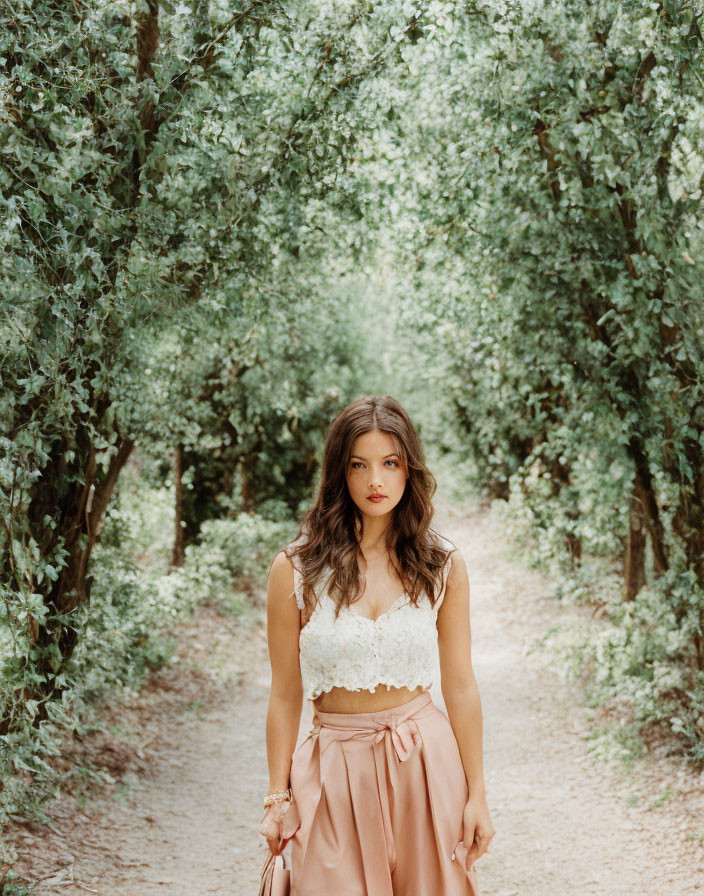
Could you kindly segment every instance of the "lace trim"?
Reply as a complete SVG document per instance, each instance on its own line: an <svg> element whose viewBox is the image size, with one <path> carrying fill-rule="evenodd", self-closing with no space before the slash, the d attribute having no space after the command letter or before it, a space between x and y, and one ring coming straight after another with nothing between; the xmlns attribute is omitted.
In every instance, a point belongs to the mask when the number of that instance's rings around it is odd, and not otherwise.
<svg viewBox="0 0 704 896"><path fill-rule="evenodd" d="M329 693L334 687L341 687L347 690L356 692L363 691L376 692L377 687L386 686L388 691L391 687L405 687L413 691L418 685L428 689L433 686L432 680L427 678L419 679L413 681L393 679L386 677L367 687L362 686L356 687L351 687L339 678L332 683L314 689L308 694L307 699L313 700L324 693Z"/></svg>
<svg viewBox="0 0 704 896"><path fill-rule="evenodd" d="M361 614L353 610L351 606L347 606L346 608L349 614L367 623L375 625L388 615L393 611L398 608L400 601L410 596L404 591L393 603L389 608L379 615L376 619L372 619ZM332 600L327 594L328 600Z"/></svg>

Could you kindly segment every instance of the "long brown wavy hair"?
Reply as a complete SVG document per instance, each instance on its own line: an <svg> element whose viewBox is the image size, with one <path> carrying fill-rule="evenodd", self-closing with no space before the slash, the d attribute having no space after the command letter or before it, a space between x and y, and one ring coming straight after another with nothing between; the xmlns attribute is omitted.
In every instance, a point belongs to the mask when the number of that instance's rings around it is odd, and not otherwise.
<svg viewBox="0 0 704 896"><path fill-rule="evenodd" d="M404 493L393 511L394 516L387 532L385 545L407 595L416 607L421 593L425 592L433 606L438 597L442 582L441 574L451 549L443 548L441 537L430 526L434 511L431 499L437 487L435 478L426 465L420 439L406 411L394 397L363 395L346 407L333 419L325 442L320 479L314 504L302 520L297 537L284 550L302 574L304 605L311 612L317 599L317 588L323 578L327 578L328 593L336 604L335 616L361 596L364 581L357 562L360 552L358 534L361 530L361 513L349 494L346 473L355 439L362 434L376 430L390 434L408 475Z"/></svg>

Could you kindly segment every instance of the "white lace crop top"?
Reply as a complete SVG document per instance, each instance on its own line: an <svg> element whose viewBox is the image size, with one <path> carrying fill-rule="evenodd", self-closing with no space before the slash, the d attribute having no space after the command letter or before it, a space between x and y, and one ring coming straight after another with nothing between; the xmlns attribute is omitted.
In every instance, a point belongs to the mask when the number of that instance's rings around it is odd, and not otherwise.
<svg viewBox="0 0 704 896"><path fill-rule="evenodd" d="M414 688L432 686L437 644L436 620L445 591L451 564L450 554L442 571L441 591L433 607L425 594L421 595L416 608L406 593L401 596L375 621L352 610L353 606L341 608L338 620L334 619L335 603L327 591L326 582L317 593L317 602L309 619L301 629L299 637L300 667L305 698L311 700L337 686L355 691L364 690L375 692L377 685ZM304 609L302 576L293 559L294 569L294 584L297 606ZM447 551L455 548L452 543L440 537L441 544Z"/></svg>

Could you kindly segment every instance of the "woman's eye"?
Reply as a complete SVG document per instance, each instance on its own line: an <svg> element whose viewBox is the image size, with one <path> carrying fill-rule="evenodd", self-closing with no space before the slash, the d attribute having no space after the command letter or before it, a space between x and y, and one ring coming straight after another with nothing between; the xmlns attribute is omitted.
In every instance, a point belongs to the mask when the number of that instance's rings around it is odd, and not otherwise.
<svg viewBox="0 0 704 896"><path fill-rule="evenodd" d="M356 468L359 466L363 466L362 462L351 462L351 466L352 468ZM398 466L397 462L392 460L387 460L386 463L389 463L395 465L393 466Z"/></svg>

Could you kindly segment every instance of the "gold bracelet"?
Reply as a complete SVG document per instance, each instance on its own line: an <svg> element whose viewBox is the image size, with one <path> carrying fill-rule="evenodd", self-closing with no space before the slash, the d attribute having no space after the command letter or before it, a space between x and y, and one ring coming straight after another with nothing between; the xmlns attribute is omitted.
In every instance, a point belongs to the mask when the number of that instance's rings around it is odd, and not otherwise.
<svg viewBox="0 0 704 896"><path fill-rule="evenodd" d="M291 788L290 787L285 791L276 792L268 794L264 797L264 806L265 808L274 803L282 802L286 800L291 801L293 797Z"/></svg>

